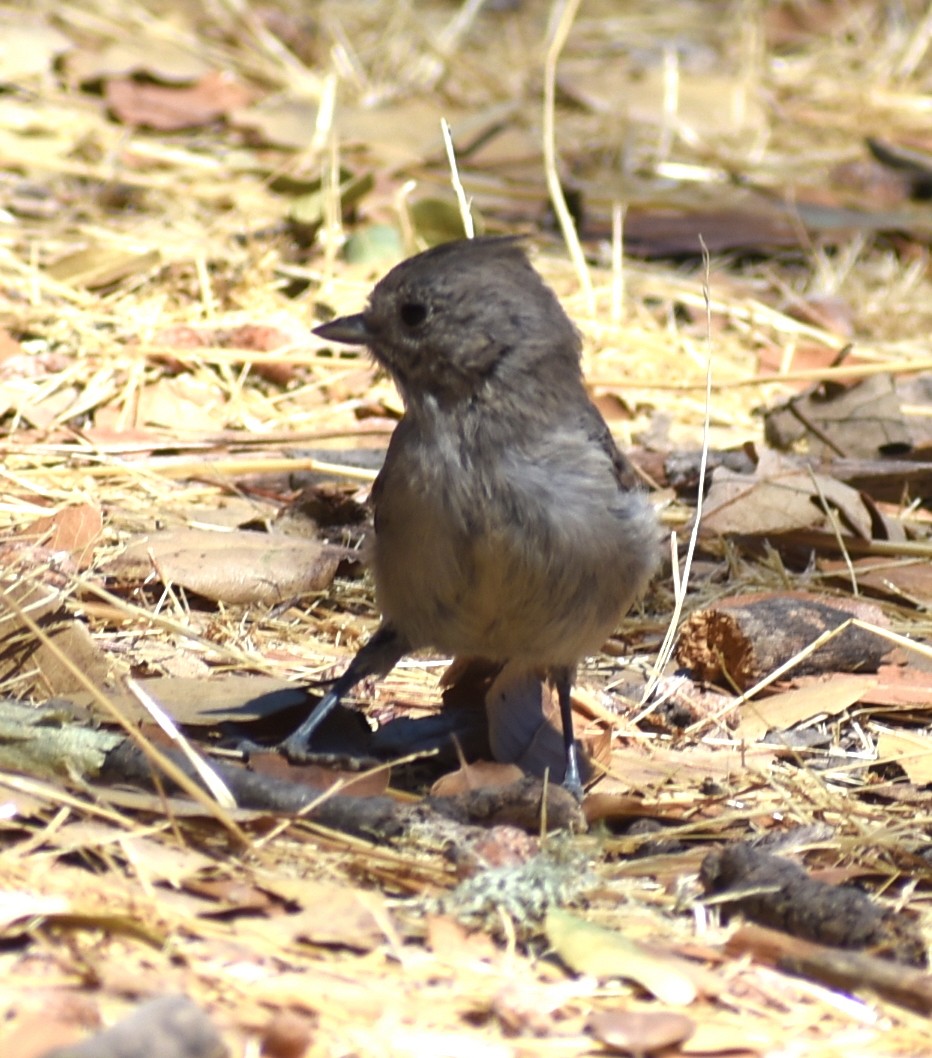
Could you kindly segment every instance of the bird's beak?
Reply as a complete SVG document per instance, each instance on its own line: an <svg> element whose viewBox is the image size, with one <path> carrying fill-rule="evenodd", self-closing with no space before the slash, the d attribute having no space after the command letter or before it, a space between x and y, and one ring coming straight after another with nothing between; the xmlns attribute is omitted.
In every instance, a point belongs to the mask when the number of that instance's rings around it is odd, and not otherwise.
<svg viewBox="0 0 932 1058"><path fill-rule="evenodd" d="M371 339L372 333L366 324L363 313L338 318L313 329L313 334L325 340L354 345L367 344Z"/></svg>

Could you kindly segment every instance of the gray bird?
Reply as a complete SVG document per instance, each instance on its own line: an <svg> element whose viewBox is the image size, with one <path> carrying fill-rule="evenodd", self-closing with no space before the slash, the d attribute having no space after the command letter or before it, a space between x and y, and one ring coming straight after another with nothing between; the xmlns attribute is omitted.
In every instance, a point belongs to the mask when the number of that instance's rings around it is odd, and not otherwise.
<svg viewBox="0 0 932 1058"><path fill-rule="evenodd" d="M365 676L387 674L403 655L428 646L446 654L515 662L546 671L558 693L565 750L564 785L579 793L581 782L571 714L571 690L579 660L598 649L652 577L659 551L654 513L584 386L580 362L581 338L554 295L531 266L518 239L499 237L445 243L400 263L375 286L362 313L339 318L313 331L325 340L366 346L397 383L405 408L372 491L375 527L373 569L382 623L298 729L281 746L289 760L306 760L311 734L346 693Z"/></svg>

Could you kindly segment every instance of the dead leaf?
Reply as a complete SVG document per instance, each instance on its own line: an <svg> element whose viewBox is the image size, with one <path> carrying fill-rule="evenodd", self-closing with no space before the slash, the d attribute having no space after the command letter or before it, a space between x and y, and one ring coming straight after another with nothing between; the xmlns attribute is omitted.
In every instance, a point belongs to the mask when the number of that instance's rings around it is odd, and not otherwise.
<svg viewBox="0 0 932 1058"><path fill-rule="evenodd" d="M178 723L187 727L215 727L232 723L248 724L266 719L285 709L292 709L307 702L307 691L300 683L254 674L212 672L208 678L165 676L142 678L137 683ZM135 722L152 719L136 697L123 689L114 689L108 696L126 718ZM81 706L92 707L93 703L85 693L70 694L70 700Z"/></svg>
<svg viewBox="0 0 932 1058"><path fill-rule="evenodd" d="M53 988L30 989L30 999L41 1006L41 1012L17 1017L11 1031L5 1031L2 1040L5 1052L23 1058L37 1058L56 1053L66 1054L92 1031L100 1027L100 1016L96 1001L87 996L79 996L69 990L63 992Z"/></svg>
<svg viewBox="0 0 932 1058"><path fill-rule="evenodd" d="M275 605L325 588L330 584L340 562L347 554L346 549L303 538L238 530L228 532L182 528L148 535L131 543L124 553L106 566L108 572L123 579L145 579L155 572L165 583L177 584L212 600L233 604Z"/></svg>
<svg viewBox="0 0 932 1058"><path fill-rule="evenodd" d="M150 271L160 264L161 256L158 250L129 249L119 246L96 243L61 257L46 268L47 273L56 280L92 290L113 286L126 278Z"/></svg>
<svg viewBox="0 0 932 1058"><path fill-rule="evenodd" d="M252 91L234 79L230 74L213 71L208 73L195 84L188 87L161 84L127 78L116 78L108 80L105 87L105 99L113 115L127 125L142 126L161 131L174 131L193 128L213 123L235 108L245 106L253 96Z"/></svg>
<svg viewBox="0 0 932 1058"><path fill-rule="evenodd" d="M603 979L616 977L634 981L664 1002L684 1006L694 1001L697 993L690 967L685 961L627 938L622 933L597 926L562 910L552 909L547 912L545 930L549 942L558 956L574 971Z"/></svg>
<svg viewBox="0 0 932 1058"><path fill-rule="evenodd" d="M669 79L661 63L656 62L648 67L635 70L627 63L601 61L588 57L564 59L559 66L558 82L561 92L597 113L610 113L627 122L642 123L654 127L669 119ZM739 97L746 99L746 90L740 77L729 72L705 70L693 73L680 69L674 123L687 129L687 137L693 137L704 133L719 137L737 133L750 133L752 129L764 127L765 113L759 101L749 106L735 104Z"/></svg>
<svg viewBox="0 0 932 1058"><path fill-rule="evenodd" d="M613 1051L632 1055L638 1058L679 1045L692 1036L696 1026L692 1019L676 1012L660 1011L633 1011L618 1009L596 1012L589 1019L589 1027L594 1037Z"/></svg>
<svg viewBox="0 0 932 1058"><path fill-rule="evenodd" d="M227 915L230 911L268 914L273 904L268 894L256 885L247 883L244 879L236 877L212 877L208 874L187 877L182 884L185 890L199 897L212 901L215 905L214 914Z"/></svg>
<svg viewBox="0 0 932 1058"><path fill-rule="evenodd" d="M51 641L81 672L101 689L109 689L111 677L111 661L92 637L86 626L64 608L62 593L51 586L20 580L15 585L7 587L0 597L0 612L4 617L0 624L0 680L16 676L18 693L25 694L30 691L46 697L66 696L76 691L84 691L84 686L67 666L23 624L11 609L3 604L9 597L36 622Z"/></svg>
<svg viewBox="0 0 932 1058"><path fill-rule="evenodd" d="M442 777L433 784L430 791L432 796L443 797L457 796L477 789L506 787L522 779L525 773L517 765L494 762L478 761L464 764L461 768Z"/></svg>
<svg viewBox="0 0 932 1058"><path fill-rule="evenodd" d="M215 861L206 853L196 848L165 844L152 838L122 833L102 823L88 820L80 820L63 826L59 830L47 833L43 843L66 854L86 854L88 850L99 850L107 854L123 855L132 863L134 872L149 885L163 882L174 888L179 887L187 880L214 869Z"/></svg>
<svg viewBox="0 0 932 1058"><path fill-rule="evenodd" d="M447 119L459 144L478 137L508 118L515 110L516 102L497 103L486 109L456 107L447 102L441 107L437 98L407 96L390 100L378 105L344 105L338 109L335 124L342 144L363 147L367 154L380 157L384 163L393 166L412 163L416 158L419 162L432 155L442 156L443 146L439 122L441 115Z"/></svg>
<svg viewBox="0 0 932 1058"><path fill-rule="evenodd" d="M78 569L86 569L90 564L94 547L101 537L103 522L101 510L96 504L85 503L64 508L55 514L32 522L20 535L27 539L36 540L52 551L67 551Z"/></svg>
<svg viewBox="0 0 932 1058"><path fill-rule="evenodd" d="M932 783L932 737L924 732L899 729L895 731L887 730L880 733L877 746L879 759L883 761L892 761L902 768L912 783L919 785Z"/></svg>
<svg viewBox="0 0 932 1058"><path fill-rule="evenodd" d="M626 251L636 256L649 258L700 254L703 242L713 254L742 249L764 253L780 247L799 247L800 231L797 218L769 201L756 200L741 204L715 208L703 207L687 208L635 206L626 213L624 231Z"/></svg>
<svg viewBox="0 0 932 1058"><path fill-rule="evenodd" d="M840 678L836 675L759 700L744 702L738 709L739 723L738 736L751 742L756 741L769 730L785 730L817 715L835 716L843 712L862 698L876 682L857 677Z"/></svg>
<svg viewBox="0 0 932 1058"><path fill-rule="evenodd" d="M601 820L611 821L616 823L645 818L664 820L677 823L682 821L686 811L673 804L664 810L652 807L643 797L619 792L604 792L600 786L593 791L587 794L583 803L583 807L587 822L591 824Z"/></svg>
<svg viewBox="0 0 932 1058"><path fill-rule="evenodd" d="M237 920L234 931L245 938L257 936L276 945L293 943L297 941L328 947L344 947L368 952L386 942L386 931L392 928L384 897L378 892L304 878L287 887L283 878L274 878L269 887L276 895L285 896L301 905L302 911L291 914Z"/></svg>
<svg viewBox="0 0 932 1058"><path fill-rule="evenodd" d="M777 755L777 747L759 743L745 748L694 746L666 746L661 742L648 747L643 745L615 746L612 751L610 773L601 780L598 788L599 794L615 794L642 793L647 790L656 791L668 784L697 787L711 780L732 783L738 775L758 777L766 774Z"/></svg>
<svg viewBox="0 0 932 1058"><path fill-rule="evenodd" d="M831 531L834 527L823 506L823 499L840 517L840 529L863 539L871 539L872 516L857 491L833 478L804 469L768 450L763 451L753 475L737 473L720 466L714 471L701 526L703 534L761 536L814 528Z"/></svg>
<svg viewBox="0 0 932 1058"><path fill-rule="evenodd" d="M810 454L818 458L844 457L849 458L873 458L903 453L910 449L910 433L900 407L900 401L891 374L870 376L850 386L823 383L768 411L765 416L765 437L775 448L786 449L805 438Z"/></svg>
<svg viewBox="0 0 932 1058"><path fill-rule="evenodd" d="M693 1035L680 1045L681 1054L702 1056L723 1054L730 1058L753 1058L757 1055L764 1054L771 1050L773 1039L765 1030L752 1028L747 1022L748 1018L742 1018L739 1023L728 1022L723 1019L711 1020L704 1018L696 1026Z"/></svg>
<svg viewBox="0 0 932 1058"><path fill-rule="evenodd" d="M543 776L547 771L555 781L562 781L565 765L565 756L558 698L553 686L543 681L538 673L519 663L508 663L497 675L485 695L486 710L489 724L489 741L493 757L498 761L517 764L527 773ZM593 774L593 761L607 767L612 733L603 727L592 737L580 739L584 759L580 761L584 782Z"/></svg>
<svg viewBox="0 0 932 1058"><path fill-rule="evenodd" d="M318 99L291 92L285 95L278 95L263 99L251 106L238 108L228 114L229 124L249 134L250 141L268 146L294 150L303 150L308 147L317 121Z"/></svg>
<svg viewBox="0 0 932 1058"><path fill-rule="evenodd" d="M480 930L470 931L452 916L435 914L429 914L426 918L426 945L435 956L452 965L478 961L495 962L500 956L500 950L491 936L487 933Z"/></svg>
<svg viewBox="0 0 932 1058"><path fill-rule="evenodd" d="M105 47L89 48L74 51L69 57L67 68L70 79L80 82L102 81L112 78L143 74L162 81L178 83L194 82L208 74L211 69L198 48L168 39L162 35L156 44L144 34L123 34Z"/></svg>
<svg viewBox="0 0 932 1058"><path fill-rule="evenodd" d="M220 431L227 425L226 401L222 387L203 375L194 376L188 372L174 377L161 377L141 389L137 399L135 421L136 426L150 425L178 431L181 423L187 430Z"/></svg>

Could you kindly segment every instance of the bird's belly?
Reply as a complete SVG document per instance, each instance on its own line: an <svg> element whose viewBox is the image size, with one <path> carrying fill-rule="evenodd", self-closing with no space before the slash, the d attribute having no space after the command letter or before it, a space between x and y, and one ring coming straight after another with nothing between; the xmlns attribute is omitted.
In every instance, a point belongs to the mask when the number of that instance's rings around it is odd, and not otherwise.
<svg viewBox="0 0 932 1058"><path fill-rule="evenodd" d="M474 526L467 532L461 512L452 515L436 502L423 503L409 495L404 518L393 519L389 510L376 539L374 567L379 605L385 617L405 635L413 648L432 647L449 654L476 655L500 660L519 659L535 665L572 665L599 647L652 573L653 517L645 500L632 496L632 510L622 519L607 509L594 514L590 506L583 518L566 509L547 522Z"/></svg>

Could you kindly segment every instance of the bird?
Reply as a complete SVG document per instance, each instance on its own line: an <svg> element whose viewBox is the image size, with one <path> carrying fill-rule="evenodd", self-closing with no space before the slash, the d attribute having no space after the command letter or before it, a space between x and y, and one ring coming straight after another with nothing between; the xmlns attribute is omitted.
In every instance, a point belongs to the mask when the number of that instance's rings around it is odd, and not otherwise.
<svg viewBox="0 0 932 1058"><path fill-rule="evenodd" d="M659 553L656 519L652 506L586 389L581 366L582 338L555 295L532 266L521 237L489 236L443 243L400 262L375 285L362 311L318 326L313 333L326 341L364 346L393 379L405 406L370 494L375 519L371 556L380 625L298 728L280 746L291 762L307 760L313 731L362 678L386 675L404 655L428 648L453 656L519 663L545 673L557 692L563 736L565 787L581 797L582 787L570 695L579 662L599 648L654 575Z"/></svg>

